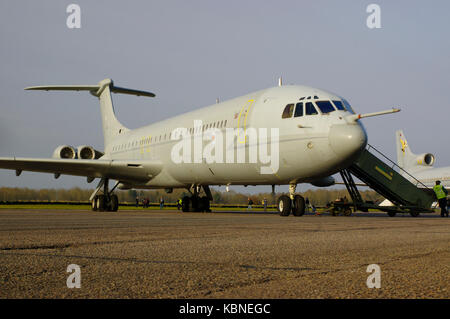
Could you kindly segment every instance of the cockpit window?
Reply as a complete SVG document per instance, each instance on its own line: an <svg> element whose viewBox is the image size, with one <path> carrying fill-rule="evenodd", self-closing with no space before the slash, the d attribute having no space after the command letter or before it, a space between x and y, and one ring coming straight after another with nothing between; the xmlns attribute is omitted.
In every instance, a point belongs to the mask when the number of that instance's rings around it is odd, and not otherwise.
<svg viewBox="0 0 450 319"><path fill-rule="evenodd" d="M294 117L304 116L303 115L303 103L301 102L296 104L296 108L295 110Z"/></svg>
<svg viewBox="0 0 450 319"><path fill-rule="evenodd" d="M308 115L314 115L318 114L318 112L314 106L311 102L307 102L305 105L305 114Z"/></svg>
<svg viewBox="0 0 450 319"><path fill-rule="evenodd" d="M282 114L282 118L284 119L285 118L291 118L293 114L294 106L294 104L287 104Z"/></svg>
<svg viewBox="0 0 450 319"><path fill-rule="evenodd" d="M355 113L352 108L348 101L347 101L344 99L342 99L343 102L347 110L354 114L355 114Z"/></svg>
<svg viewBox="0 0 450 319"><path fill-rule="evenodd" d="M344 111L346 110L342 102L338 100L334 100L332 101L338 110L342 110Z"/></svg>
<svg viewBox="0 0 450 319"><path fill-rule="evenodd" d="M335 111L335 109L331 103L330 101L316 101L315 103L319 108L322 113L325 114Z"/></svg>

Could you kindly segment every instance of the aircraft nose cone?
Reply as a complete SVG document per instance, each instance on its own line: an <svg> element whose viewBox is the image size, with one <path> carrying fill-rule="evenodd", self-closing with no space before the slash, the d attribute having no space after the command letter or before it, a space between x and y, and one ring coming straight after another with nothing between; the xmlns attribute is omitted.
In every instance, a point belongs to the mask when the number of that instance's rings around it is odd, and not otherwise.
<svg viewBox="0 0 450 319"><path fill-rule="evenodd" d="M332 125L330 129L329 136L330 145L333 151L339 156L347 158L354 156L364 149L367 143L367 136L365 131L360 125L356 124L347 124L345 125Z"/></svg>

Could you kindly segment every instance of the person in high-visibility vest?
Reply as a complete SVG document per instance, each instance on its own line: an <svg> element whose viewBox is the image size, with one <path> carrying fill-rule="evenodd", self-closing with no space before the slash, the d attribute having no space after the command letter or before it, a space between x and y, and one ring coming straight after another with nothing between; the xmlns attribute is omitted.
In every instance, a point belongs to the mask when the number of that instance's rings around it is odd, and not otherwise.
<svg viewBox="0 0 450 319"><path fill-rule="evenodd" d="M441 217L447 217L450 215L449 214L446 207L447 201L447 197L448 191L441 185L440 181L436 181L434 186L433 189L435 193L438 200L439 205L441 209Z"/></svg>

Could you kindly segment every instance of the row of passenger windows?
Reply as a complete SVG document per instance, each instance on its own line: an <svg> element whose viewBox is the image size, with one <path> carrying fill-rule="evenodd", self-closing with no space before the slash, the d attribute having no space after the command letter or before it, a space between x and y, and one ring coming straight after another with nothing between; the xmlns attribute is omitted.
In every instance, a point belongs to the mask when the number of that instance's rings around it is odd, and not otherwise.
<svg viewBox="0 0 450 319"><path fill-rule="evenodd" d="M113 151L119 151L139 146L147 145L153 143L159 142L171 139L171 133L165 133L164 135L160 135L155 137L150 136L145 138L140 139L139 141L135 141L117 145L113 147ZM227 120L222 120L201 126L203 132L210 128L224 128L227 124ZM200 129L196 127L192 127L188 129L190 134L199 133Z"/></svg>
<svg viewBox="0 0 450 319"><path fill-rule="evenodd" d="M299 117L305 115L315 115L319 114L319 109L322 114L326 114L332 112L336 110L340 110L347 111L342 101L337 100L333 101L323 100L319 100L321 101L301 102L294 104L295 103L287 104L282 114L282 118L291 118L294 114L294 117Z"/></svg>

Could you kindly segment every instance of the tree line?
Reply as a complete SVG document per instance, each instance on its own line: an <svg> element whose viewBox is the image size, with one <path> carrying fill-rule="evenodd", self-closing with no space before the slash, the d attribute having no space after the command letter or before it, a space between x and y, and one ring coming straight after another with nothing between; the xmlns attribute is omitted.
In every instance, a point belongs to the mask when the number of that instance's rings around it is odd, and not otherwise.
<svg viewBox="0 0 450 319"><path fill-rule="evenodd" d="M4 202L13 201L88 201L94 189L82 189L77 187L69 189L42 189L14 188L2 187L0 190L0 201ZM187 190L180 189L176 189L171 193L167 193L163 190L119 190L115 192L118 196L120 202L136 203L136 198L141 204L144 199L148 199L150 203L158 203L162 197L166 203L176 203L177 200L190 194ZM214 204L247 204L249 198L256 204L261 204L264 199L267 199L269 205L275 205L277 199L282 193L273 194L269 192L253 194L241 193L231 190L229 192L221 191L211 188ZM326 189L321 189L307 190L301 194L306 198L308 198L311 203L317 206L324 206L328 203L340 198L347 197L350 201L351 199L346 189ZM376 202L383 200L382 196L371 190L361 191L360 192L364 200Z"/></svg>

